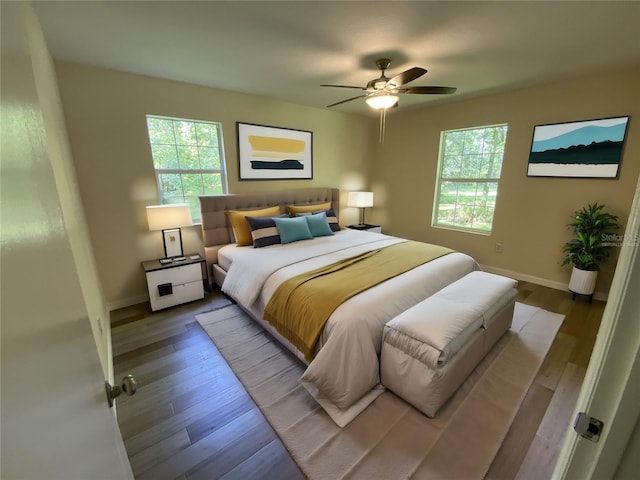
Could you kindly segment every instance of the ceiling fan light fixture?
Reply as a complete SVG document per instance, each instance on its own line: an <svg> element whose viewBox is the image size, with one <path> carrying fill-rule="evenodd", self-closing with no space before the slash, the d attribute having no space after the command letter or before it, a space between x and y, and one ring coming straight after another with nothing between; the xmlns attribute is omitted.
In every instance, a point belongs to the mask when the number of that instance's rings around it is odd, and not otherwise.
<svg viewBox="0 0 640 480"><path fill-rule="evenodd" d="M369 97L365 100L368 105L372 108L379 110L380 109L385 109L393 107L398 101L399 97L389 94L385 94L383 95L374 95Z"/></svg>
<svg viewBox="0 0 640 480"><path fill-rule="evenodd" d="M333 87L355 89L364 91L366 93L328 105L327 108L332 107L356 100L364 97L366 102L371 108L378 110L383 114L389 109L398 105L398 98L395 94L451 94L457 91L455 87L430 86L412 87L404 87L404 85L417 79L427 73L426 69L419 67L412 67L390 78L385 76L385 72L392 61L388 58L381 58L376 61L376 65L380 69L381 73L380 77L370 80L364 87L348 85L320 85L324 87Z"/></svg>

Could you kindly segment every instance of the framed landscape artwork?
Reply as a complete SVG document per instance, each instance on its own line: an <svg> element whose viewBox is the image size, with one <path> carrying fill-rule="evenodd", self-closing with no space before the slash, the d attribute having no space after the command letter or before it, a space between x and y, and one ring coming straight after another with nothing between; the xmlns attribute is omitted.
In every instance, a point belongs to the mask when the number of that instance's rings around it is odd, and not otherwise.
<svg viewBox="0 0 640 480"><path fill-rule="evenodd" d="M628 116L535 126L528 162L528 176L553 177L602 178L616 179L619 175L620 164L629 120Z"/></svg>
<svg viewBox="0 0 640 480"><path fill-rule="evenodd" d="M313 179L313 174L313 137L312 132L308 131L266 126L237 122L238 153L239 163L239 180L246 180Z"/></svg>

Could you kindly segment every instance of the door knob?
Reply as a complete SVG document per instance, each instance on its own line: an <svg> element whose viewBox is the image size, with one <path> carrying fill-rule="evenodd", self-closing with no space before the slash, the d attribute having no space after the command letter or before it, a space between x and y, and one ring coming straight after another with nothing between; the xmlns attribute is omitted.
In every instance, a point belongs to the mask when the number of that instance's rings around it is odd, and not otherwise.
<svg viewBox="0 0 640 480"><path fill-rule="evenodd" d="M128 375L123 377L121 385L112 386L109 382L105 382L105 388L109 407L113 407L115 398L119 396L123 392L129 396L131 396L135 394L137 390L137 383L135 379L132 375Z"/></svg>

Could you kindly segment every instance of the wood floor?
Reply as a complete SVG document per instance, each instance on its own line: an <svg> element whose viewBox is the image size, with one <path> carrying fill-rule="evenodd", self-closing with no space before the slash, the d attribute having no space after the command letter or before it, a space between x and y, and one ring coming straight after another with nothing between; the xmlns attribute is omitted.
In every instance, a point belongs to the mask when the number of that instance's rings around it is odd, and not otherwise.
<svg viewBox="0 0 640 480"><path fill-rule="evenodd" d="M231 302L215 289L204 300L154 313L150 311L147 303L112 312L112 328L115 376L117 381L126 374L132 373L138 382L138 392L132 397L120 396L117 401L119 425L136 479L242 479L303 479L303 475L261 413L227 365L214 345L195 320L196 314L220 308ZM591 304L580 298L573 302L568 293L520 281L518 301L566 315L565 320L487 476L491 479L525 479L540 480L550 478L563 438L572 421L572 413L591 353L604 308L604 303L595 301Z"/></svg>

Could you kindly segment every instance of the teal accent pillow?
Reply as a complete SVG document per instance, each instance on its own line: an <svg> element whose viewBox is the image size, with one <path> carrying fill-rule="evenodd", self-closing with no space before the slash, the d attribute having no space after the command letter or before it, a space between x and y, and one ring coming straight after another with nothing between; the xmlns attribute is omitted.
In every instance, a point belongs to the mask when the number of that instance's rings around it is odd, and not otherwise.
<svg viewBox="0 0 640 480"><path fill-rule="evenodd" d="M319 213L304 216L308 224L309 229L314 238L315 237L334 235L331 228L328 223L326 214L324 211Z"/></svg>
<svg viewBox="0 0 640 480"><path fill-rule="evenodd" d="M315 215L321 213L325 213L328 223L332 231L336 232L341 230L338 220L333 208L328 209L315 212L305 213L296 213L295 216L303 216L311 214Z"/></svg>
<svg viewBox="0 0 640 480"><path fill-rule="evenodd" d="M281 243L285 244L313 238L307 222L306 217L296 217L292 218L273 218L280 236Z"/></svg>

